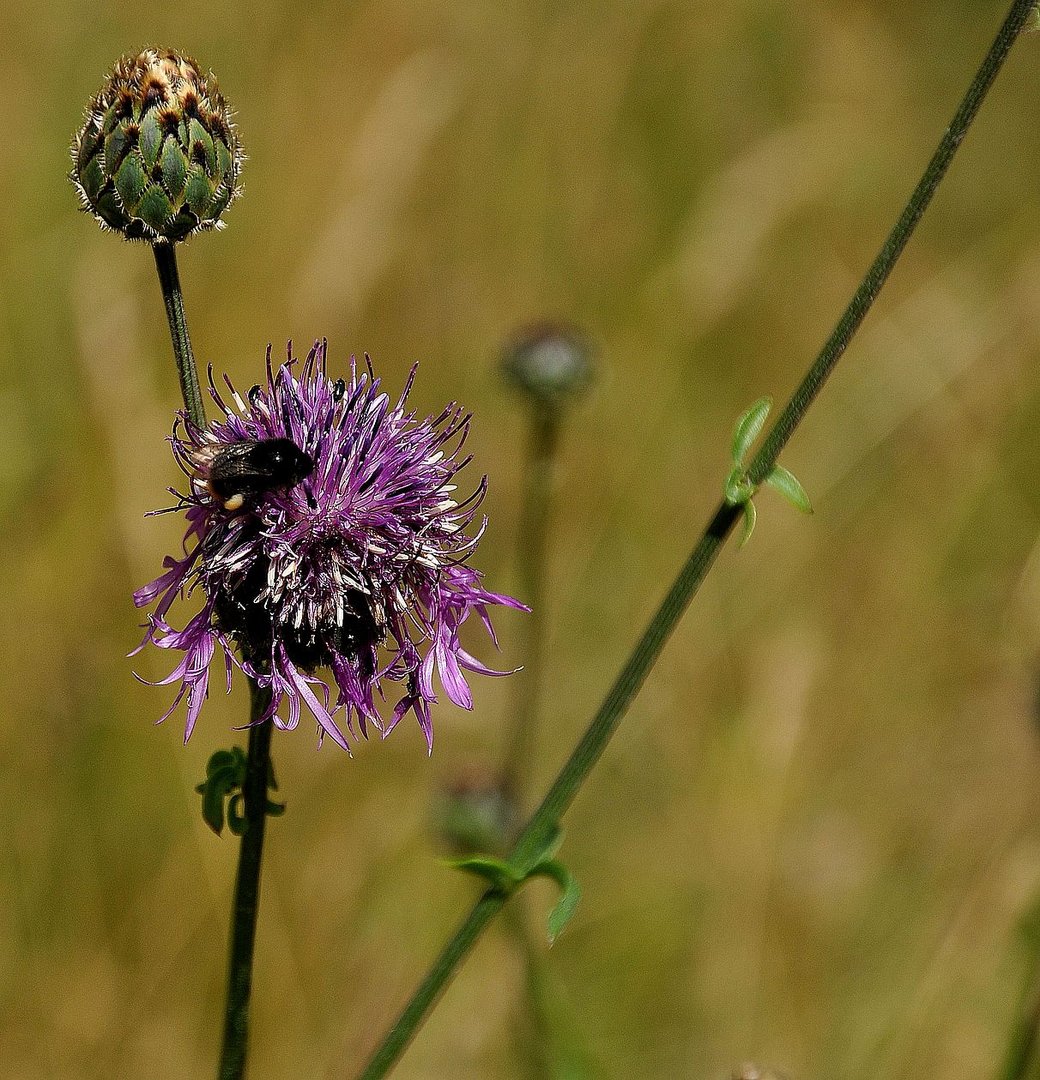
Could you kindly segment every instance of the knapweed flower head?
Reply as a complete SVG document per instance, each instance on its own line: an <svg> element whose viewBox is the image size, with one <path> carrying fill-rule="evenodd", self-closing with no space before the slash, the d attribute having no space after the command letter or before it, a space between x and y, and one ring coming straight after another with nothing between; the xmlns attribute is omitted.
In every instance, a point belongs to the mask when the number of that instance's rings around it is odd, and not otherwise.
<svg viewBox="0 0 1040 1080"><path fill-rule="evenodd" d="M466 564L487 523L474 524L486 489L486 477L467 498L456 498L456 476L470 459L461 455L471 417L453 402L437 417L420 418L405 406L415 369L396 404L382 390L369 365L350 364L349 379L334 379L328 374L324 342L301 363L291 355L275 370L268 350L266 385L253 387L243 399L225 376L227 395L209 383L222 417L200 430L182 413L171 439L175 456L188 478L188 490L178 498L187 520L184 556L165 559L165 573L133 595L138 607L154 604L144 641L184 655L163 684L180 684L176 699L164 719L186 698L186 737L190 735L208 691L211 660L221 651L229 689L236 664L272 694L269 708L258 721L293 729L306 707L324 733L348 750L348 738L371 723L385 734L411 711L432 747L431 705L437 700L434 674L450 700L465 709L473 706L465 672L499 675L461 647L459 628L475 612L495 641L488 608L494 604L526 610L519 601L484 589L480 573ZM181 630L171 626L167 616L177 595L202 593L203 605ZM389 720L383 721L375 699L384 700L391 683L399 687Z"/></svg>
<svg viewBox="0 0 1040 1080"><path fill-rule="evenodd" d="M244 158L229 109L212 75L205 75L194 60L168 49L147 49L137 55L121 58L87 108L83 123L72 144L73 169L70 175L84 206L105 227L119 232L126 238L157 243L182 240L194 233L221 226L221 215L239 192L239 178Z"/></svg>

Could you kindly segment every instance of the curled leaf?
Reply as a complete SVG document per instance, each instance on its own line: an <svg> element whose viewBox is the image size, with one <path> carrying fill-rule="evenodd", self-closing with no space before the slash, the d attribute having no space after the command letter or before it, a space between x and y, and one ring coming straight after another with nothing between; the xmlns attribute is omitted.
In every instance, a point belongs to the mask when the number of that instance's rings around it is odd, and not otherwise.
<svg viewBox="0 0 1040 1080"><path fill-rule="evenodd" d="M531 874L549 877L556 882L561 891L561 897L550 913L548 920L548 939L551 946L573 916L581 896L581 890L576 880L563 863L553 859L541 863Z"/></svg>
<svg viewBox="0 0 1040 1080"><path fill-rule="evenodd" d="M220 750L211 755L206 767L206 779L195 787L195 791L202 796L202 815L205 822L216 835L221 835L226 824L233 834L242 836L249 824L244 813L244 796L242 791L246 776L247 754L238 746L228 750ZM265 812L272 816L281 816L285 811L285 804L276 803L268 799L265 804ZM273 769L269 765L268 776L268 789L277 790Z"/></svg>
<svg viewBox="0 0 1040 1080"><path fill-rule="evenodd" d="M494 888L508 895L524 880L524 876L505 860L491 856L475 855L447 861L449 866L475 875L484 879Z"/></svg>
<svg viewBox="0 0 1040 1080"><path fill-rule="evenodd" d="M749 499L743 503L744 521L744 526L742 535L739 543L739 547L743 548L751 538L757 521L757 513L752 501Z"/></svg>

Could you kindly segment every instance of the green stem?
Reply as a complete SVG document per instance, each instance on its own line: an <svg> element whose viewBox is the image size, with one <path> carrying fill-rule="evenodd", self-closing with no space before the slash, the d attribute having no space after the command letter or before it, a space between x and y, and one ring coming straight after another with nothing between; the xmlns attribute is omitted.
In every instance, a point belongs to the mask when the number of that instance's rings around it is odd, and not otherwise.
<svg viewBox="0 0 1040 1080"><path fill-rule="evenodd" d="M825 345L770 432L747 472L755 485L763 481L869 310L924 212L994 80L1035 5L1036 0L1015 0L1004 22L913 194ZM521 867L542 848L604 750L743 510L722 502L582 738L516 842L509 859ZM427 1011L505 898L491 889L484 894L431 969L364 1072L361 1080L376 1080L385 1076L418 1028Z"/></svg>
<svg viewBox="0 0 1040 1080"><path fill-rule="evenodd" d="M175 243L159 243L152 246L162 291L185 408L188 416L198 428L205 427L205 412L184 309L183 297L177 268Z"/></svg>
<svg viewBox="0 0 1040 1080"><path fill-rule="evenodd" d="M360 1080L373 1080L386 1076L407 1045L461 961L468 953L486 927L505 904L507 897L497 890L488 889L459 927L422 981L398 1019L361 1075Z"/></svg>
<svg viewBox="0 0 1040 1080"><path fill-rule="evenodd" d="M228 981L223 1044L217 1080L240 1080L245 1074L253 956L259 899L260 874L266 818L270 769L270 747L273 725L270 721L255 723L270 704L270 690L259 688L251 679L251 710L246 770L243 788L244 814L247 824L241 840L230 935Z"/></svg>
<svg viewBox="0 0 1040 1080"><path fill-rule="evenodd" d="M253 957L259 898L259 887L271 768L270 748L273 726L272 722L256 723L270 704L270 689L262 689L250 677L251 707L246 769L242 792L246 826L240 845L230 937L228 980L223 1043L218 1073L219 1080L240 1080L245 1074ZM206 421L196 366L190 340L173 243L158 243L153 247L186 413L193 424L202 429Z"/></svg>
<svg viewBox="0 0 1040 1080"><path fill-rule="evenodd" d="M503 788L513 805L519 807L525 797L534 756L543 663L545 571L553 470L559 441L560 417L558 409L537 402L533 404L525 491L519 522L519 540L518 561L521 598L533 609L530 617L525 620L524 669L519 678L503 771Z"/></svg>
<svg viewBox="0 0 1040 1080"><path fill-rule="evenodd" d="M518 677L502 772L502 789L514 814L520 814L527 796L535 752L544 661L546 570L553 478L561 428L562 410L537 398L530 398L530 426L524 491L519 521L518 563L520 596L533 609L524 623L526 631L522 646L524 670ZM543 1078L561 1075L559 1057L561 1036L556 1030L544 957L533 939L523 898L506 907L504 916L519 949L525 971L525 1000L531 1028L528 1066L532 1077Z"/></svg>

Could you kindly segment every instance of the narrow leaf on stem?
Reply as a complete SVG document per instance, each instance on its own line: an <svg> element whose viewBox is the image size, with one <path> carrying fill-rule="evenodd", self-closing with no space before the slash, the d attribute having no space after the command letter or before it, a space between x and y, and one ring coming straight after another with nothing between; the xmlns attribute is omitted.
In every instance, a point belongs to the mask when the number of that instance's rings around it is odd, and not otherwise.
<svg viewBox="0 0 1040 1080"><path fill-rule="evenodd" d="M548 944L552 945L574 914L581 896L580 886L565 865L557 860L547 860L539 865L531 874L552 878L561 889L561 897L550 913L548 920Z"/></svg>
<svg viewBox="0 0 1040 1080"><path fill-rule="evenodd" d="M813 510L809 498L802 485L792 473L782 466L776 464L766 477L765 482L784 497L790 504L803 513L812 514Z"/></svg>
<svg viewBox="0 0 1040 1080"><path fill-rule="evenodd" d="M741 466L748 451L761 432L772 407L772 399L767 396L757 400L739 418L735 427L732 444L732 459L735 466Z"/></svg>
<svg viewBox="0 0 1040 1080"><path fill-rule="evenodd" d="M754 531L757 519L757 513L752 501L749 499L743 503L744 528L739 543L739 547L742 548L748 543Z"/></svg>

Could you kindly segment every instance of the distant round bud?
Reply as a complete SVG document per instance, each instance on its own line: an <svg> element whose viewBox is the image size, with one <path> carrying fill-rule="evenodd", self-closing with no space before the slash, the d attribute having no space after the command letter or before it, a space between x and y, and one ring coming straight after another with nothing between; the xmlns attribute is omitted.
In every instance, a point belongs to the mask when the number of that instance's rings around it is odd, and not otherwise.
<svg viewBox="0 0 1040 1080"><path fill-rule="evenodd" d="M507 378L541 405L557 409L580 397L593 382L592 346L577 328L561 324L546 323L531 327L516 335L505 351L503 365Z"/></svg>
<svg viewBox="0 0 1040 1080"><path fill-rule="evenodd" d="M117 231L128 239L154 243L179 241L206 229L222 227L221 214L238 194L243 155L230 111L212 75L204 76L194 60L167 49L147 49L135 57L122 57L88 107L83 124L73 140L71 178L85 207L103 226Z"/></svg>
<svg viewBox="0 0 1040 1080"><path fill-rule="evenodd" d="M509 834L515 822L515 809L503 790L500 780L489 772L472 766L457 776L439 794L434 805L434 821L439 838L456 855L467 855L477 853L499 854L507 851Z"/></svg>

